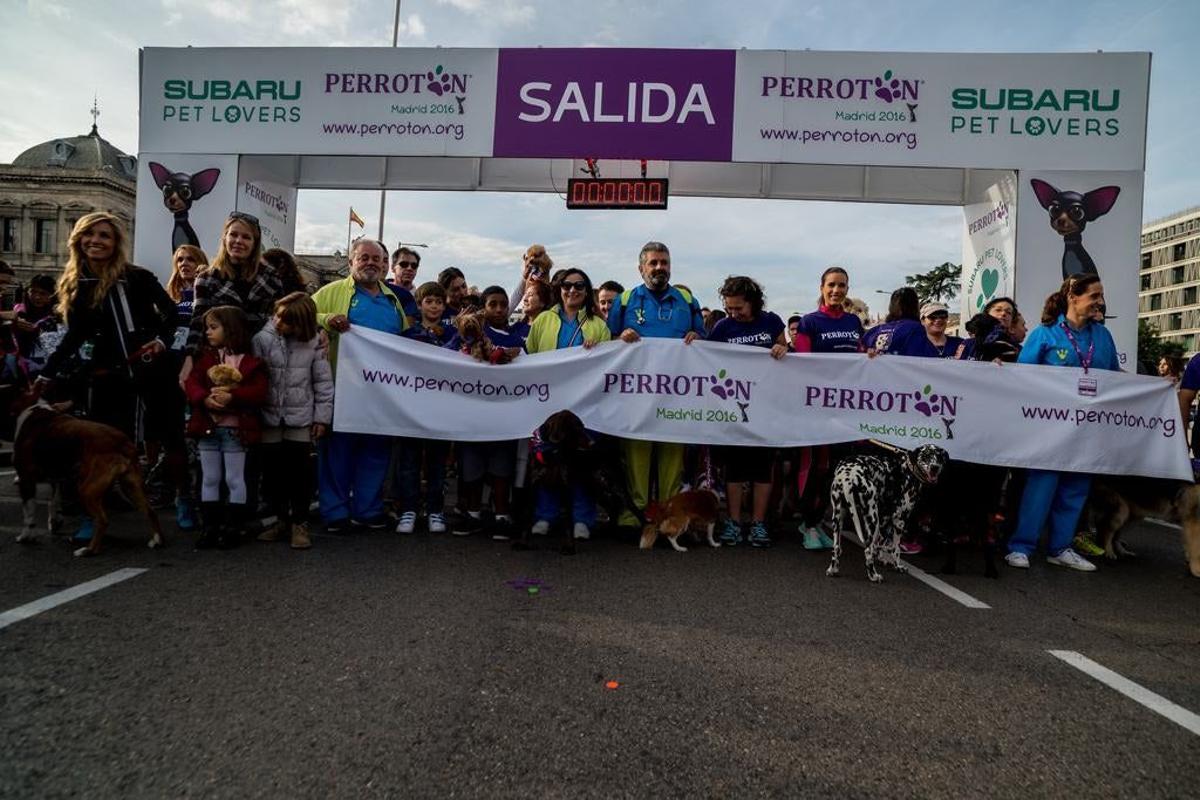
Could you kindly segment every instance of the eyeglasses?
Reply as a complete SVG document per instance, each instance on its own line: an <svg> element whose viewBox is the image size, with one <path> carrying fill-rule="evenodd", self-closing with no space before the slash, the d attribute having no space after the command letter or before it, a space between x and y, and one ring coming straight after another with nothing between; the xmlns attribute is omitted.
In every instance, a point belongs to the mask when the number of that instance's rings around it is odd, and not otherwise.
<svg viewBox="0 0 1200 800"><path fill-rule="evenodd" d="M255 216L244 212L234 211L228 215L227 221L231 221L236 220L245 222L257 228L260 226L259 219Z"/></svg>
<svg viewBox="0 0 1200 800"><path fill-rule="evenodd" d="M586 281L563 281L560 285L561 291L565 292L573 290L584 292L587 290L588 285Z"/></svg>

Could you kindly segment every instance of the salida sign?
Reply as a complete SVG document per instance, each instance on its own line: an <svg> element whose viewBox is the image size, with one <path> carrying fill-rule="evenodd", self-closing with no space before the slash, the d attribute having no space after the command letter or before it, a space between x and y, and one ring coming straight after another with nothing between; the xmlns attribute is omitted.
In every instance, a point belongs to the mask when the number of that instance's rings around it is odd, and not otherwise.
<svg viewBox="0 0 1200 800"><path fill-rule="evenodd" d="M496 157L576 157L600 152L611 158L687 159L724 161L730 159L733 118L734 51L665 50L539 49L504 49L499 52L494 148Z"/></svg>

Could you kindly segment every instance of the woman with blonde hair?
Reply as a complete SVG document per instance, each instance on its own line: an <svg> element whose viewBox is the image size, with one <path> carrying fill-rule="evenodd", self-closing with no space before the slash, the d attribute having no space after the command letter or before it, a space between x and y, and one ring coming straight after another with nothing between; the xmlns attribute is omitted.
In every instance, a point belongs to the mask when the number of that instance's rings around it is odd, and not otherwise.
<svg viewBox="0 0 1200 800"><path fill-rule="evenodd" d="M166 285L167 293L176 305L176 327L175 338L170 350L177 352L183 352L189 331L194 303L194 284L197 277L208 265L208 257L201 248L185 244L177 248L172 258L172 273Z"/></svg>
<svg viewBox="0 0 1200 800"><path fill-rule="evenodd" d="M174 336L176 306L153 273L127 262L125 233L119 220L111 214L96 211L79 219L70 235L68 262L57 284L58 310L69 329L38 378L42 387L60 378L64 362L79 353L85 366L89 387L88 418L117 427L138 443L153 439L164 444L175 485L186 485L186 460L184 455L181 393L172 390L173 372L169 359L163 357ZM79 541L91 540L90 520L86 520L76 536Z"/></svg>
<svg viewBox="0 0 1200 800"><path fill-rule="evenodd" d="M272 315L275 302L285 294L283 282L275 266L263 260L262 236L258 218L236 210L229 215L223 226L219 249L209 268L197 275L191 327L185 347L186 357L179 377L181 384L191 371L193 358L204 341L204 315L212 308L229 305L240 309L246 314L250 337L258 332Z"/></svg>

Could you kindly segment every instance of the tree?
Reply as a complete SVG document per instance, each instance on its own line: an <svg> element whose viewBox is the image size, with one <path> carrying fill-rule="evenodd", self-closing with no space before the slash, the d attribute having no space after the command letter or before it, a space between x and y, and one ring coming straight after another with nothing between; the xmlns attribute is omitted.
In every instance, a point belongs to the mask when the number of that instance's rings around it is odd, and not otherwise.
<svg viewBox="0 0 1200 800"><path fill-rule="evenodd" d="M1156 370L1159 360L1164 356L1171 356L1182 357L1186 350L1180 342L1163 340L1160 329L1152 322L1143 318L1138 320L1137 345L1138 360L1141 365L1152 372Z"/></svg>
<svg viewBox="0 0 1200 800"><path fill-rule="evenodd" d="M915 289L922 303L931 302L947 302L957 295L961 282L962 266L948 262L945 262L925 273L906 276L906 285L910 286Z"/></svg>

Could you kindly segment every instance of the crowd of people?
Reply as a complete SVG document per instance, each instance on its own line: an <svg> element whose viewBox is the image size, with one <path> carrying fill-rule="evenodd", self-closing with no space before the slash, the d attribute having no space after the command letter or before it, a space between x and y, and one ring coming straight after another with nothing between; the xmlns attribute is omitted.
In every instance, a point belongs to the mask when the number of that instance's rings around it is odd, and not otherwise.
<svg viewBox="0 0 1200 800"><path fill-rule="evenodd" d="M653 338L717 341L764 348L777 360L790 353L845 353L1119 369L1113 338L1104 326L1104 289L1097 275L1072 275L1048 299L1031 326L1010 297L995 298L963 325L963 336L948 333L949 309L939 302L922 302L911 287L893 291L885 320L868 328L863 307L850 297L850 274L842 267L828 267L816 283L816 309L784 319L768 309L762 284L748 276L732 275L717 289L724 308L703 309L689 287L675 282L669 246L648 241L637 255L637 282L628 288L611 278L598 283L577 266L557 268L543 245L529 246L513 287L473 288L460 268L446 267L431 281L418 281L422 256L414 249L360 237L349 250L348 275L310 293L290 253L264 249L258 219L236 211L226 219L213 259L195 245L178 247L165 288L154 274L128 262L126 233L115 216L97 212L79 219L69 238L69 261L60 276L36 275L21 292L21 302L2 311L5 380L28 380L44 397L70 398L79 414L118 427L138 443L174 506L179 529L196 532L196 547L230 548L244 540L258 518L275 519L256 538L311 548L308 521L315 496L325 530L336 533L359 529L515 537L525 525L536 535L566 524L575 538L588 539L599 522L596 500L580 485L565 509L562 496L528 486L528 463L546 445L535 432L522 441L453 442L451 438L402 438L332 430L336 367L339 335L358 326L477 356L484 336L488 361L496 366L550 350ZM829 482L837 460L865 445L854 443L802 448L696 447L641 440L609 442L626 478L628 502L618 518L606 520L617 530L639 524L651 502L668 500L686 485L713 489L725 498L728 513L718 536L723 545L769 547L795 516L804 549L830 548ZM1049 562L1089 572L1100 549L1078 527L1091 480L1080 474L955 463L919 515L922 525L901 550L916 553L940 536L967 530L1008 541L1007 564L1027 568L1044 526L1049 526ZM1177 382L1185 427L1200 381L1200 360L1164 365L1159 372ZM456 482L457 509L448 513L446 485ZM0 288L14 281L13 271L0 261ZM74 537L84 543L93 533L86 517ZM451 430L452 420L430 420L431 429Z"/></svg>

